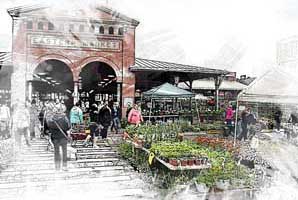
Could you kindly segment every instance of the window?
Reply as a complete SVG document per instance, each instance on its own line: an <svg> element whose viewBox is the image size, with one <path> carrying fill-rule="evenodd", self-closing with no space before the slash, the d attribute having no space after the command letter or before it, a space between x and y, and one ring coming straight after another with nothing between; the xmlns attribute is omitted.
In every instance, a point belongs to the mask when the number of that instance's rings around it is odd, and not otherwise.
<svg viewBox="0 0 298 200"><path fill-rule="evenodd" d="M118 29L118 35L123 35L124 31L124 29L122 27Z"/></svg>
<svg viewBox="0 0 298 200"><path fill-rule="evenodd" d="M32 29L33 27L33 22L31 21L27 21L27 29Z"/></svg>
<svg viewBox="0 0 298 200"><path fill-rule="evenodd" d="M83 26L85 25L80 25L79 27L79 31L82 32L84 32L85 27Z"/></svg>
<svg viewBox="0 0 298 200"><path fill-rule="evenodd" d="M43 22L38 22L38 30L43 30Z"/></svg>
<svg viewBox="0 0 298 200"><path fill-rule="evenodd" d="M70 24L69 27L69 31L74 31L74 24Z"/></svg>
<svg viewBox="0 0 298 200"><path fill-rule="evenodd" d="M99 32L100 34L104 34L104 27L102 26L100 26Z"/></svg>
<svg viewBox="0 0 298 200"><path fill-rule="evenodd" d="M113 27L109 27L109 34L114 34L114 28Z"/></svg>
<svg viewBox="0 0 298 200"><path fill-rule="evenodd" d="M48 24L48 30L54 30L54 24L50 22Z"/></svg>

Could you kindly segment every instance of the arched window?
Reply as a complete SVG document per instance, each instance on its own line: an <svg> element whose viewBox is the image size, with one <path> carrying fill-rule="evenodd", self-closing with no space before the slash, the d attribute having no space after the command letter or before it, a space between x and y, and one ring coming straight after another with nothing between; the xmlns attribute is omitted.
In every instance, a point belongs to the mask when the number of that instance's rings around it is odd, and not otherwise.
<svg viewBox="0 0 298 200"><path fill-rule="evenodd" d="M27 29L33 29L33 22L31 21L27 21Z"/></svg>
<svg viewBox="0 0 298 200"><path fill-rule="evenodd" d="M118 30L118 35L123 35L124 31L123 27L120 27Z"/></svg>
<svg viewBox="0 0 298 200"><path fill-rule="evenodd" d="M104 27L102 26L100 26L99 31L100 34L104 34Z"/></svg>
<svg viewBox="0 0 298 200"><path fill-rule="evenodd" d="M82 32L84 32L85 27L83 27L85 26L81 24L79 27L79 31Z"/></svg>
<svg viewBox="0 0 298 200"><path fill-rule="evenodd" d="M50 22L48 24L48 30L54 30L54 24Z"/></svg>
<svg viewBox="0 0 298 200"><path fill-rule="evenodd" d="M113 27L109 27L109 34L114 34L114 28Z"/></svg>
<svg viewBox="0 0 298 200"><path fill-rule="evenodd" d="M38 22L38 30L43 30L43 22Z"/></svg>

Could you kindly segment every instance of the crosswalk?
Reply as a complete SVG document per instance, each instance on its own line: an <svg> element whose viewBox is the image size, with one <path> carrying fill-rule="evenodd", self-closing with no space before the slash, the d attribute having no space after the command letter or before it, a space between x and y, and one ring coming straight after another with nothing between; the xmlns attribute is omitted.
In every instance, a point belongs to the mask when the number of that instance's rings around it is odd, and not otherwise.
<svg viewBox="0 0 298 200"><path fill-rule="evenodd" d="M7 168L0 173L0 198L5 200L14 199L26 200L43 199L84 199L88 198L102 199L106 198L111 199L156 199L156 193L149 191L147 183L144 182L126 161L121 159L116 151L117 143L117 135L112 135L113 140L110 144L99 142L99 148L83 147L82 141L78 141L75 148L75 157L68 161L68 171L56 171L54 165L54 153L48 150L48 141L40 139L32 141L30 147L23 147L19 155L14 158L12 162L8 163Z"/></svg>

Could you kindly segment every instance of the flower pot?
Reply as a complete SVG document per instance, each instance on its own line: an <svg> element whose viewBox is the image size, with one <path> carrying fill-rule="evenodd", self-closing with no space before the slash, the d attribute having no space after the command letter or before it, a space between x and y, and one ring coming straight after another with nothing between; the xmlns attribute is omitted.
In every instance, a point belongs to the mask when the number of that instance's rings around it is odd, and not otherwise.
<svg viewBox="0 0 298 200"><path fill-rule="evenodd" d="M189 159L188 161L188 165L191 166L193 166L195 162L195 160L193 159Z"/></svg>
<svg viewBox="0 0 298 200"><path fill-rule="evenodd" d="M177 159L169 159L169 164L173 165L174 166L178 166L179 163Z"/></svg>
<svg viewBox="0 0 298 200"><path fill-rule="evenodd" d="M202 159L198 158L195 160L195 165L201 165L202 163Z"/></svg>
<svg viewBox="0 0 298 200"><path fill-rule="evenodd" d="M182 166L187 166L187 162L188 164L187 160L180 160L181 167Z"/></svg>

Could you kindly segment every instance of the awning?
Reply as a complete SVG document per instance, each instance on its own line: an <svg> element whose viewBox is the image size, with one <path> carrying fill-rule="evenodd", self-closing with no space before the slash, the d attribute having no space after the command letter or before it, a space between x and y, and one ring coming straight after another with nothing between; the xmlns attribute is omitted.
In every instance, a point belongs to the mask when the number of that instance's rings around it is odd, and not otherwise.
<svg viewBox="0 0 298 200"><path fill-rule="evenodd" d="M195 90L215 90L215 85L214 80L207 80L201 79L203 80L197 80L193 81L192 85L192 89ZM219 88L219 90L227 90L240 91L246 88L247 86L243 84L236 81L231 81L223 80ZM184 83L180 83L179 82L178 87L185 89L188 89L189 87Z"/></svg>
<svg viewBox="0 0 298 200"><path fill-rule="evenodd" d="M142 94L146 97L157 98L185 98L194 97L195 95L195 94L172 85L168 83L165 83L157 87L153 88L148 91L147 91Z"/></svg>
<svg viewBox="0 0 298 200"><path fill-rule="evenodd" d="M12 56L11 52L0 52L0 63L1 67L3 65L12 65Z"/></svg>
<svg viewBox="0 0 298 200"><path fill-rule="evenodd" d="M292 75L293 73L285 71L279 68L274 68L269 71L259 78L254 81L250 86L239 95L239 101L258 102L268 103L289 104L298 104L298 92L297 85L298 87L298 82L294 76Z"/></svg>

